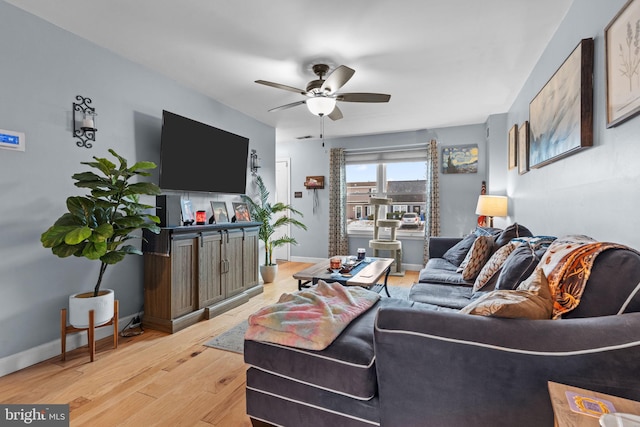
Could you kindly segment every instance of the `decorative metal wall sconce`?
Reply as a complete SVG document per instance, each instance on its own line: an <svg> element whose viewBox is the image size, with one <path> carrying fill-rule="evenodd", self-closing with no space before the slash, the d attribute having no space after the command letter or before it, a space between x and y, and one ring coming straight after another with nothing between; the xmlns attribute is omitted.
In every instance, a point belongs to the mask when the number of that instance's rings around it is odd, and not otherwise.
<svg viewBox="0 0 640 427"><path fill-rule="evenodd" d="M250 169L251 173L253 176L257 175L257 172L260 167L257 153L255 149L251 149L250 158Z"/></svg>
<svg viewBox="0 0 640 427"><path fill-rule="evenodd" d="M74 137L79 139L75 142L79 147L92 148L92 144L87 141L95 141L95 132L97 132L96 123L96 117L95 108L90 106L92 102L90 98L77 95L76 99L78 103L73 102L73 129Z"/></svg>

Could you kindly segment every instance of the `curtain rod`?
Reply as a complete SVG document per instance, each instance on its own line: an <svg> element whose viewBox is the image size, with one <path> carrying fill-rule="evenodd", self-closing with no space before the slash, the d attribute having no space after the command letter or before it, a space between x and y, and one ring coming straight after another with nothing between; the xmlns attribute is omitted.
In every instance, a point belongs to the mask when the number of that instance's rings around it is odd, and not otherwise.
<svg viewBox="0 0 640 427"><path fill-rule="evenodd" d="M407 145L402 145L381 147L375 148L371 147L363 148L344 148L345 155L347 153L356 153L360 154L373 153L387 152L400 151L405 151L418 150L427 148L428 143L424 143Z"/></svg>

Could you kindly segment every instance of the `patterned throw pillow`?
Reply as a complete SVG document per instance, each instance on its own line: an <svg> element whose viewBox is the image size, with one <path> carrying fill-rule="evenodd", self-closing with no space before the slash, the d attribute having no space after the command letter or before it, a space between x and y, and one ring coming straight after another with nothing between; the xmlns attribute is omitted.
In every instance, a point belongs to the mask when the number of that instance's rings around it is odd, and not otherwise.
<svg viewBox="0 0 640 427"><path fill-rule="evenodd" d="M461 265L462 269L462 276L464 280L474 280L489 258L493 249L493 236L479 236L475 241Z"/></svg>
<svg viewBox="0 0 640 427"><path fill-rule="evenodd" d="M482 268L475 281L473 289L474 292L478 291L486 285L495 274L499 272L508 256L516 249L521 242L511 241L496 251Z"/></svg>
<svg viewBox="0 0 640 427"><path fill-rule="evenodd" d="M459 313L466 314L473 314L493 317L539 319L550 319L553 312L553 298L546 277L539 267L534 273L515 290L494 290L483 295L463 308Z"/></svg>

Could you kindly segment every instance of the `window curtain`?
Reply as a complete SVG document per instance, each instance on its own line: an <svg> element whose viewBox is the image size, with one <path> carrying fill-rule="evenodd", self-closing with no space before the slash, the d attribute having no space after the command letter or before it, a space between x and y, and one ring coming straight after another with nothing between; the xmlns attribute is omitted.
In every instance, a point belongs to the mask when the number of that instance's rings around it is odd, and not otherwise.
<svg viewBox="0 0 640 427"><path fill-rule="evenodd" d="M329 257L342 254L348 254L347 222L346 213L347 206L346 197L346 178L345 153L343 148L331 148L330 153L329 201L329 236L328 255Z"/></svg>
<svg viewBox="0 0 640 427"><path fill-rule="evenodd" d="M438 236L440 232L439 181L439 172L438 149L436 140L431 140L427 148L426 173L426 194L425 225L424 253L423 251L425 265L429 258L429 238L432 236Z"/></svg>

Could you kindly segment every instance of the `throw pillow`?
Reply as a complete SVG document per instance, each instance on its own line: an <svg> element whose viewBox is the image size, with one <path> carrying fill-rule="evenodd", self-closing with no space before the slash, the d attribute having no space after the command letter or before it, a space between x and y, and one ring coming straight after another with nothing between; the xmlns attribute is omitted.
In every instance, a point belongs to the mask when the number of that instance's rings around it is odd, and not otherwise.
<svg viewBox="0 0 640 427"><path fill-rule="evenodd" d="M473 292L476 292L483 288L489 282L492 277L500 271L507 258L517 247L521 243L512 241L503 246L493 254L480 271L474 283Z"/></svg>
<svg viewBox="0 0 640 427"><path fill-rule="evenodd" d="M459 313L480 315L493 317L514 318L539 319L550 319L553 311L553 300L545 275L539 267L517 290L496 290L483 295L463 308Z"/></svg>
<svg viewBox="0 0 640 427"><path fill-rule="evenodd" d="M448 261L456 267L460 265L473 244L473 243L478 236L472 233L464 237L461 241L457 243L443 254L443 258Z"/></svg>
<svg viewBox="0 0 640 427"><path fill-rule="evenodd" d="M510 290L516 289L526 278L530 276L538 264L542 256L546 250L546 246L536 250L527 242L523 242L508 256L503 265L496 283L495 289Z"/></svg>
<svg viewBox="0 0 640 427"><path fill-rule="evenodd" d="M462 270L462 276L464 280L474 280L489 258L493 249L493 236L479 236L474 242L466 257L461 264Z"/></svg>
<svg viewBox="0 0 640 427"><path fill-rule="evenodd" d="M501 247L508 243L511 239L521 237L530 237L534 235L525 227L516 223L514 223L506 228L499 234L495 237L495 246L496 250Z"/></svg>

